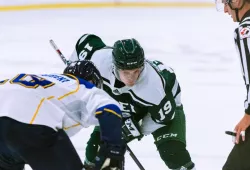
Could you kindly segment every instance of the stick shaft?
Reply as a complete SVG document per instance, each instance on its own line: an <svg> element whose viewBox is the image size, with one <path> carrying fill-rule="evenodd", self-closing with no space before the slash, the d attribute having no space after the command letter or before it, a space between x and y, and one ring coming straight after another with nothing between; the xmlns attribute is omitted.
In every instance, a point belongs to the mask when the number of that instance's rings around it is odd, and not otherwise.
<svg viewBox="0 0 250 170"><path fill-rule="evenodd" d="M57 46L53 40L50 40L50 43L51 45L57 53L61 59L64 63L64 64L69 65L70 63L70 61L68 61Z"/></svg>
<svg viewBox="0 0 250 170"><path fill-rule="evenodd" d="M145 170L145 169L135 155L129 147L127 144L127 150L129 153L131 157L140 169L141 170Z"/></svg>

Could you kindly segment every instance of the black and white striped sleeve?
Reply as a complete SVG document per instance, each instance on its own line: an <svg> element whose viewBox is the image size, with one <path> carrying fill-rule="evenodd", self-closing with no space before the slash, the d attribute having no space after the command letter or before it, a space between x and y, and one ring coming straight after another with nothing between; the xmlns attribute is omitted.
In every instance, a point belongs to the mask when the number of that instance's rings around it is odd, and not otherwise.
<svg viewBox="0 0 250 170"><path fill-rule="evenodd" d="M250 114L250 92L249 88L250 80L250 17L244 20L235 31L235 42L237 51L239 55L243 77L246 87L247 93L245 103L244 102L245 108L245 113Z"/></svg>

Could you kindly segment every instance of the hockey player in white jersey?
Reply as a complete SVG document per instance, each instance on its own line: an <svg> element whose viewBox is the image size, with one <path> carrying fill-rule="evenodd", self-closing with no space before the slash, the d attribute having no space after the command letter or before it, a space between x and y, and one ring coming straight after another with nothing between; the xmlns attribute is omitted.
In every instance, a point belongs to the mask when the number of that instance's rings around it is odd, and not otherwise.
<svg viewBox="0 0 250 170"><path fill-rule="evenodd" d="M79 60L89 60L93 61L101 73L104 81L104 90L111 96L121 104L123 116L123 131L125 140L128 142L136 138L140 139L144 135L152 134L154 138L155 144L162 159L169 169L180 170L194 170L195 166L186 147L186 131L185 116L181 100L181 90L175 74L171 68L166 66L161 61L152 61L145 59L144 51L136 39L128 39L116 41L113 47L107 47L98 36L91 34L84 34L77 42L73 53L70 59L72 61ZM90 167L94 165L94 159L96 155L100 141L100 132L99 127L96 127L89 140L86 150L86 156L85 163Z"/></svg>
<svg viewBox="0 0 250 170"><path fill-rule="evenodd" d="M0 81L0 170L22 170L25 164L29 164L33 170L80 170L84 167L78 155L69 138L66 134L63 129L67 128L63 122L70 118L77 122L83 127L87 127L91 125L99 125L102 131L101 136L102 143L95 164L95 170L106 169L113 168L119 170L123 169L124 152L125 148L121 139L121 111L118 103L114 100L102 90L93 86L102 87L102 79L100 74L91 61L77 61L72 63L64 70L64 74L43 74L39 75L29 74L19 74L11 78ZM109 158L109 163L103 163Z"/></svg>

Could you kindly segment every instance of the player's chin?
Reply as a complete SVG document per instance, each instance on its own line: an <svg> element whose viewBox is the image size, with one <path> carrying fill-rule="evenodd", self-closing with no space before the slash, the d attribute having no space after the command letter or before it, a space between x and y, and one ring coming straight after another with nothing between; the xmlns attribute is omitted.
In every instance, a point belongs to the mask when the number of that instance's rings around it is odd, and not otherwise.
<svg viewBox="0 0 250 170"><path fill-rule="evenodd" d="M127 82L125 83L127 87L128 85L130 87L135 85L135 82Z"/></svg>

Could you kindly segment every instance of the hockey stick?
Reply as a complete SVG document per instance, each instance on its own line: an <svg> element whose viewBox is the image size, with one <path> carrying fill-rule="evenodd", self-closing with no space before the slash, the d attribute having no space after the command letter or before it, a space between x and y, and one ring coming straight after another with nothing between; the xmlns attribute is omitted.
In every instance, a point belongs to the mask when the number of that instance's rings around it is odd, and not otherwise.
<svg viewBox="0 0 250 170"><path fill-rule="evenodd" d="M52 39L49 41L51 45L57 53L61 59L64 63L65 64L68 66L71 62L65 58L65 57L57 46Z"/></svg>
<svg viewBox="0 0 250 170"><path fill-rule="evenodd" d="M127 153L128 151L131 157L140 169L141 170L145 170L145 169L137 158L132 151L128 145L127 146Z"/></svg>
<svg viewBox="0 0 250 170"><path fill-rule="evenodd" d="M64 64L69 65L71 62L65 58L65 57L55 43L52 39L49 41L54 50L55 50L61 59L64 63ZM141 170L145 170L145 169L135 155L129 147L127 144L127 150L129 153L131 157L140 169Z"/></svg>

